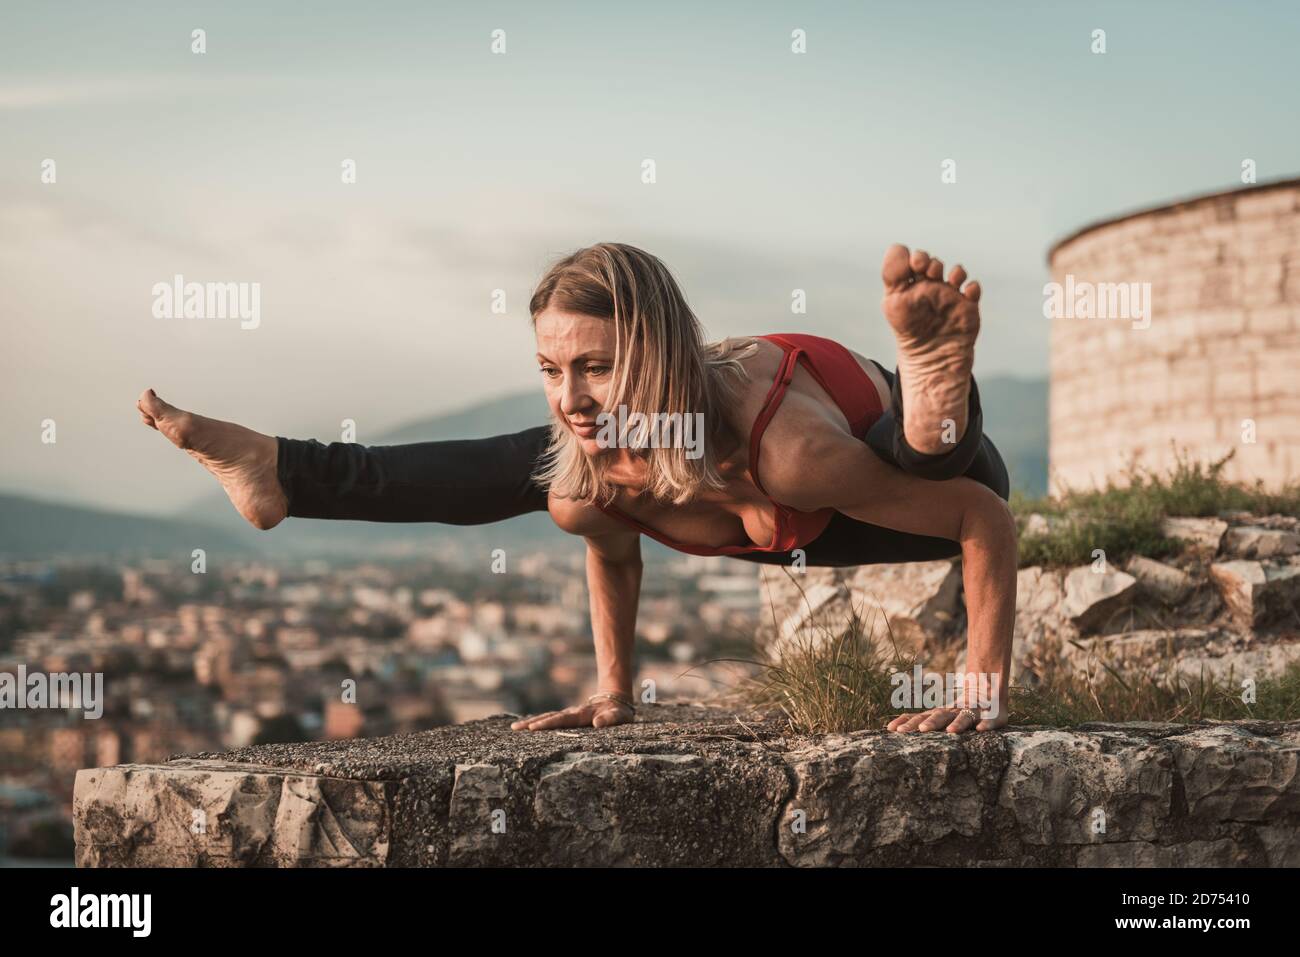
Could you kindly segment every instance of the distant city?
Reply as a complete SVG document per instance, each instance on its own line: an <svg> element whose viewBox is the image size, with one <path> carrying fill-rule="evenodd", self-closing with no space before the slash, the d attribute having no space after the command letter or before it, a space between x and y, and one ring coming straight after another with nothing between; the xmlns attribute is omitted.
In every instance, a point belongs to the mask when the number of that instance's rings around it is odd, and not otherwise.
<svg viewBox="0 0 1300 957"><path fill-rule="evenodd" d="M71 793L77 769L126 763L161 762L173 755L259 744L406 733L506 713L532 713L574 705L597 689L582 553L561 556L540 550L508 557L503 574L423 557L354 562L238 561L195 574L188 559L127 561L58 559L0 564L0 672L104 674L103 717L89 720L72 695L41 709L0 709L0 859L72 861ZM647 559L638 630L638 696L652 681L656 700L699 699L737 679L737 664L707 663L713 658L750 656L759 607L758 566L726 559L679 556L669 560Z"/></svg>

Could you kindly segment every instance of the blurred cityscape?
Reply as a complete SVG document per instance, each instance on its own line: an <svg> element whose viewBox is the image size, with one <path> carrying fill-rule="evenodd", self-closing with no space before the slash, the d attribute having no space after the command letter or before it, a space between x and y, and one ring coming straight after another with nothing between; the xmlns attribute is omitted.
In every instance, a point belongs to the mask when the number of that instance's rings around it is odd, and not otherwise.
<svg viewBox="0 0 1300 957"><path fill-rule="evenodd" d="M164 761L171 755L257 744L407 733L503 713L528 714L577 704L597 689L582 551L557 555L554 549L510 556L506 574L468 567L454 556L387 558L353 562L265 560L227 563L196 574L187 563L158 559L12 561L0 564L0 679L15 688L20 674L103 673L102 717L87 718L84 702L66 695L42 708L0 707L0 862L71 862L71 799L74 775L81 768ZM709 659L750 656L759 612L758 566L719 558L646 556L637 638L637 695L653 680L656 700L698 699L736 680L742 667Z"/></svg>

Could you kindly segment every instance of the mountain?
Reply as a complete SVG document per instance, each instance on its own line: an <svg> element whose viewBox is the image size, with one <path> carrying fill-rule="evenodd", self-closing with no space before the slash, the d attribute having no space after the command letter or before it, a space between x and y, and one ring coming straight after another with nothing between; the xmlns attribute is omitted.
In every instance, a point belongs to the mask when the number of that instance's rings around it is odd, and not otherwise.
<svg viewBox="0 0 1300 957"><path fill-rule="evenodd" d="M254 551L237 536L223 528L201 521L140 515L49 502L24 496L0 493L0 556L17 559L46 558L56 556L103 555L138 556L179 555L187 557L194 548L203 548L210 555L225 553L247 557Z"/></svg>
<svg viewBox="0 0 1300 957"><path fill-rule="evenodd" d="M1048 383L1046 379L1024 379L1007 376L995 376L978 380L985 432L1001 453L1011 478L1012 487L1035 497L1046 495L1048 463Z"/></svg>

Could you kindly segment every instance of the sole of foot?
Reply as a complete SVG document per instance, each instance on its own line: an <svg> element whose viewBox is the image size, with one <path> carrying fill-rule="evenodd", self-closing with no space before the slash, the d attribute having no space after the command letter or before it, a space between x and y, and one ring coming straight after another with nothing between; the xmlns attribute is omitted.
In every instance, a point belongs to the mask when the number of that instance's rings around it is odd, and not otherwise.
<svg viewBox="0 0 1300 957"><path fill-rule="evenodd" d="M904 412L904 434L908 444L921 454L938 454L949 450L963 436L967 423L970 379L980 321L978 305L981 290L978 282L969 282L962 266L956 265L945 280L943 263L922 250L911 251L896 243L886 251L882 267L884 290L882 310L896 336Z"/></svg>
<svg viewBox="0 0 1300 957"><path fill-rule="evenodd" d="M276 439L236 424L208 418L179 409L164 401L150 388L142 394L136 404L143 422L161 433L177 447L185 451L218 479L231 502L242 517L259 530L267 530L279 524L287 515L287 499L277 474L278 446Z"/></svg>

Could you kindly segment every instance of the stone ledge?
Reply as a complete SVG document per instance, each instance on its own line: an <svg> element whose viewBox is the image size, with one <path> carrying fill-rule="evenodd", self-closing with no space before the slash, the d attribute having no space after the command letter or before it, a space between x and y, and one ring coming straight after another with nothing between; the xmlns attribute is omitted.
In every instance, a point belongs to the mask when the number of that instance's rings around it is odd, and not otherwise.
<svg viewBox="0 0 1300 957"><path fill-rule="evenodd" d="M1071 731L1023 727L962 736L867 731L814 737L791 735L780 720L692 704L643 707L636 724L560 732L514 732L505 716L413 734L365 740L263 746L174 758L165 763L84 770L77 775L74 806L78 866L789 866L925 865L934 866L1300 866L1300 722L1225 722L1191 726L1143 723L1086 725Z"/></svg>

